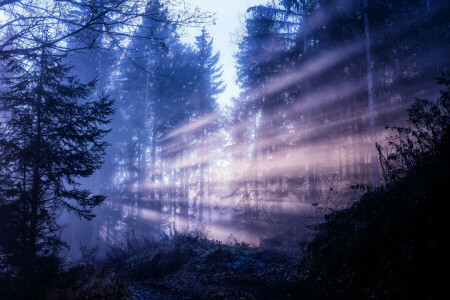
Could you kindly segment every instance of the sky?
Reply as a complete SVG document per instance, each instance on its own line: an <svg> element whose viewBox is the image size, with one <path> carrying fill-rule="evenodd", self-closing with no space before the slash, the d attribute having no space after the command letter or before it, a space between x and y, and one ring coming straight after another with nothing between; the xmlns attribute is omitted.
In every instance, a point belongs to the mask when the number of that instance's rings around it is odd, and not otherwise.
<svg viewBox="0 0 450 300"><path fill-rule="evenodd" d="M207 28L211 36L214 40L213 44L215 51L220 51L220 63L223 67L223 79L227 86L226 90L219 96L218 100L221 105L226 105L231 103L230 98L239 95L239 88L236 83L236 74L234 54L237 50L237 46L234 42L235 39L234 34L241 29L242 16L250 6L265 4L268 0L186 0L193 6L197 6L203 10L215 13L216 20L215 25L210 25ZM198 28L188 29L188 37L184 37L187 41L192 40L194 36L199 35L200 29Z"/></svg>

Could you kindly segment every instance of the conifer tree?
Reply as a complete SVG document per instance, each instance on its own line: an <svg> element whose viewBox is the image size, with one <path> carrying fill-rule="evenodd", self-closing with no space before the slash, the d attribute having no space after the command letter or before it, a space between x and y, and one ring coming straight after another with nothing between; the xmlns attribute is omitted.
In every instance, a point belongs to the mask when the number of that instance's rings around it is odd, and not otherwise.
<svg viewBox="0 0 450 300"><path fill-rule="evenodd" d="M195 107L194 109L197 113L199 118L203 117L207 114L212 112L215 110L217 94L218 95L223 92L225 88L224 83L221 79L222 73L221 66L218 65L220 54L218 51L215 55L213 49L213 40L205 28L203 28L200 35L196 37L196 47L197 65L199 77L197 80L197 94L195 98ZM205 184L205 170L207 162L201 160L200 167L200 190L199 194L200 198L199 217L199 221L203 222L203 211ZM208 132L212 130L212 128L201 127L199 135L200 143L200 156L205 158L205 143Z"/></svg>
<svg viewBox="0 0 450 300"><path fill-rule="evenodd" d="M62 226L57 221L58 214L64 209L88 220L94 217L92 209L102 203L106 197L99 195L92 195L89 190L81 188L78 179L88 177L102 165L107 144L103 139L109 131L105 127L109 122L109 118L113 113L113 101L106 96L100 96L97 101L89 98L95 87L95 80L83 85L75 77L67 76L70 69L62 64L62 58L45 49L39 53L18 57L6 57L7 72L3 82L3 89L0 94L0 110L2 114L0 126L0 224L2 228L0 240L1 259L6 264L12 267L17 275L35 280L46 274L42 267L58 266L58 254L65 245L59 236Z"/></svg>

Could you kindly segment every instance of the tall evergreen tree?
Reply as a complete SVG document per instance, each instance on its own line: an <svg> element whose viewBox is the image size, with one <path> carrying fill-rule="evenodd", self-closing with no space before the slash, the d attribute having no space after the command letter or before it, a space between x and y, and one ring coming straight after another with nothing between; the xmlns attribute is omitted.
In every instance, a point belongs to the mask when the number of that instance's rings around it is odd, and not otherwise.
<svg viewBox="0 0 450 300"><path fill-rule="evenodd" d="M217 105L216 100L218 95L224 91L225 87L223 80L221 79L222 73L221 66L218 66L220 55L219 51L214 54L213 49L213 40L204 27L200 35L196 37L196 59L199 77L196 80L197 91L194 100L195 111L197 115L196 118L201 118L217 109ZM198 138L200 139L199 155L202 161L200 163L200 188L199 195L200 199L199 208L199 223L203 222L205 187L205 170L209 162L204 160L208 137L209 133L213 130L213 124L207 124L207 126L201 126Z"/></svg>
<svg viewBox="0 0 450 300"><path fill-rule="evenodd" d="M15 270L17 275L35 279L47 274L42 270L50 264L39 264L42 260L57 262L61 247L65 246L59 236L62 227L56 220L62 209L75 213L81 218L90 219L94 217L92 209L102 203L105 197L100 195L92 195L90 191L79 187L78 179L88 177L101 166L107 145L103 139L109 131L105 128L113 111L113 101L106 96L102 96L97 100L88 99L95 87L95 81L85 84L68 75L69 69L62 64L62 58L44 49L39 54L20 57L11 57L7 59L8 75L3 81L5 88L0 95L0 110L3 116L0 126L0 150L1 154L0 177L0 205L2 233L0 238L1 260Z"/></svg>
<svg viewBox="0 0 450 300"><path fill-rule="evenodd" d="M222 74L222 67L218 65L220 56L220 52L214 53L213 46L213 40L205 28L203 28L200 35L196 37L196 45L197 65L199 69L199 77L197 80L198 98L197 103L200 114L203 114L215 110L217 96L223 92L225 88L224 82L221 78Z"/></svg>

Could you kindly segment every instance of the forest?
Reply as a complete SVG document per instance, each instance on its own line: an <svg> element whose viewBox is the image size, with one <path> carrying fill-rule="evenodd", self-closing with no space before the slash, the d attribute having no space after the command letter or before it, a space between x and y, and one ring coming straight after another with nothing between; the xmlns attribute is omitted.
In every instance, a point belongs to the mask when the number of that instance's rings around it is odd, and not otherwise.
<svg viewBox="0 0 450 300"><path fill-rule="evenodd" d="M224 21L224 8L209 10L214 4L203 0L0 0L0 299L445 299L449 247L445 245L449 227L450 79L450 6L447 0L260 0L238 11L238 0L229 0L232 21ZM226 38L234 56L228 57L222 42Z"/></svg>

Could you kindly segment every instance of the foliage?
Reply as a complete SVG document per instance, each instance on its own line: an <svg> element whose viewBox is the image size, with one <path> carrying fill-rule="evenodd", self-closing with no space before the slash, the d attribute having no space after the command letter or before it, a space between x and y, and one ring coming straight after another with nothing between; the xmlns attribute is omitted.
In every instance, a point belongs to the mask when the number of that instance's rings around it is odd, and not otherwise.
<svg viewBox="0 0 450 300"><path fill-rule="evenodd" d="M109 131L105 126L109 123L109 117L113 112L113 101L106 96L102 96L97 100L88 99L95 86L95 81L85 84L80 83L77 79L68 75L69 69L62 64L61 58L43 49L39 56L29 55L21 57L6 57L7 73L3 79L4 90L0 94L0 108L3 116L0 126L0 208L2 233L0 237L1 259L13 277L26 278L30 284L34 284L51 275L60 262L58 255L62 247L66 246L60 238L61 225L57 221L57 217L63 209L76 214L81 218L90 219L94 217L92 209L102 203L105 197L100 195L92 195L89 190L80 188L79 179L88 177L101 166L107 144L103 139ZM38 286L31 289L38 291Z"/></svg>
<svg viewBox="0 0 450 300"><path fill-rule="evenodd" d="M422 166L432 163L439 163L435 159L441 159L442 143L447 142L445 134L448 134L450 119L450 98L449 93L450 77L450 73L436 79L439 84L445 86L446 90L441 92L441 96L436 103L425 99L416 99L416 102L407 110L409 119L410 126L386 126L386 128L396 132L387 140L390 147L387 151L388 155L383 155L381 146L377 145L384 174L385 182L394 182L411 173L420 171Z"/></svg>
<svg viewBox="0 0 450 300"><path fill-rule="evenodd" d="M214 110L216 97L225 90L225 86L223 80L221 79L222 73L222 67L218 65L220 56L218 51L215 55L213 52L213 40L205 28L203 28L200 35L196 37L196 66L199 70L199 77L196 81L198 97L197 110L207 113Z"/></svg>
<svg viewBox="0 0 450 300"><path fill-rule="evenodd" d="M99 251L99 245L92 245L94 246L84 245L84 244L80 242L80 244L79 249L81 254L81 258L80 262L83 264L87 264L85 265L91 264L95 261Z"/></svg>

